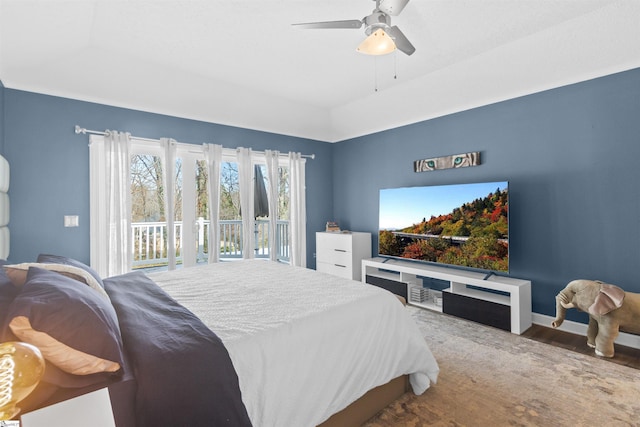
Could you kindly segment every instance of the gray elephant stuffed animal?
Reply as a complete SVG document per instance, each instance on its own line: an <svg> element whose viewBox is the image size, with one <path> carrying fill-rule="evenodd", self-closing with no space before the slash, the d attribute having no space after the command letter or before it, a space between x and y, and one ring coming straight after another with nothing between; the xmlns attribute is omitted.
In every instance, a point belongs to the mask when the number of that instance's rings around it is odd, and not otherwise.
<svg viewBox="0 0 640 427"><path fill-rule="evenodd" d="M589 322L587 334L587 343L591 348L595 348L595 352L598 356L607 357L614 357L614 342L620 331L636 334L640 334L640 294L627 292L616 286L598 281L588 280L573 280L556 297L556 319L551 323L554 328L559 327L565 319L566 309L573 308L589 313Z"/></svg>

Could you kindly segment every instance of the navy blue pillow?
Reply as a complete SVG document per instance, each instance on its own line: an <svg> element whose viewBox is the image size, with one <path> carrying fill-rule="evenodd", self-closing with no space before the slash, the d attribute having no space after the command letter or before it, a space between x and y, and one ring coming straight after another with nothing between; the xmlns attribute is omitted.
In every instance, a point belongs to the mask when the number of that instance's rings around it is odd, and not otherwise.
<svg viewBox="0 0 640 427"><path fill-rule="evenodd" d="M58 255L46 254L40 254L37 259L37 263L50 263L70 265L76 267L83 269L93 276L103 289L104 288L104 284L100 276L95 270L83 263L74 259L63 256Z"/></svg>
<svg viewBox="0 0 640 427"><path fill-rule="evenodd" d="M40 348L48 364L42 381L62 387L83 387L102 382L120 374L124 361L121 336L116 313L110 302L89 286L79 286L75 280L52 271L31 267L28 272L26 282L7 310L6 324L12 323L12 332L22 340L37 346L41 344L31 335L21 334L15 327L16 320L28 319L32 330L44 333L58 342L70 347L74 351L65 351L63 359L74 367L63 366L50 354L45 352L45 348ZM84 366L85 357L75 357L81 353L85 353L91 356L108 361L110 365L109 370L79 374L73 371L78 366ZM64 346L57 346L55 350L59 351Z"/></svg>

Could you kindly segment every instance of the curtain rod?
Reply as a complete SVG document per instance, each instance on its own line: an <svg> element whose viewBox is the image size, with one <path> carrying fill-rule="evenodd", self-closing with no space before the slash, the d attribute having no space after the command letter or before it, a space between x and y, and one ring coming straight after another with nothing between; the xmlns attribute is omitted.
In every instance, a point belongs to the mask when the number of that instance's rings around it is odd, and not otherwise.
<svg viewBox="0 0 640 427"><path fill-rule="evenodd" d="M107 135L107 132L101 131L89 130L85 128L80 127L79 125L75 125L75 134L88 134L103 135ZM131 137L136 139L151 142L159 142L159 139L154 139L138 137ZM315 159L315 154L310 154L308 155L301 155L301 157ZM260 154L264 154L264 152L258 151L252 151L255 153Z"/></svg>

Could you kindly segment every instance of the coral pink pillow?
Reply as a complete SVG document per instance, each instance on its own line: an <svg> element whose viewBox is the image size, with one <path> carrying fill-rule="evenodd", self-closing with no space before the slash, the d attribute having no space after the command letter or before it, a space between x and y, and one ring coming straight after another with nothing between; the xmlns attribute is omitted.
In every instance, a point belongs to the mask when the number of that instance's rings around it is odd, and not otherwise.
<svg viewBox="0 0 640 427"><path fill-rule="evenodd" d="M124 358L120 333L116 312L110 302L89 286L79 286L75 280L52 271L31 267L28 271L26 281L8 309L6 321L12 331L20 340L34 345L40 349L47 362L58 369L46 369L44 381L64 387L81 387L103 381L121 371Z"/></svg>

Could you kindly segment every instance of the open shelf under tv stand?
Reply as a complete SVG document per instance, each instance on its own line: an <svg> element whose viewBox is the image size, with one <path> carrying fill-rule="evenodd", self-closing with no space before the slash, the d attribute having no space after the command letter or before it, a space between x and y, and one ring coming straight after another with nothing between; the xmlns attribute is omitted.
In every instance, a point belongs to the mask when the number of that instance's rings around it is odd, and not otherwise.
<svg viewBox="0 0 640 427"><path fill-rule="evenodd" d="M362 259L362 282L384 287L399 294L396 290L404 288L404 295L409 304L453 315L508 330L516 334L521 334L532 325L531 302L531 282L527 280L441 266L388 258ZM436 279L449 282L449 287L443 290L443 298L441 307L430 301L420 303L407 298L411 287L422 287L422 277Z"/></svg>

